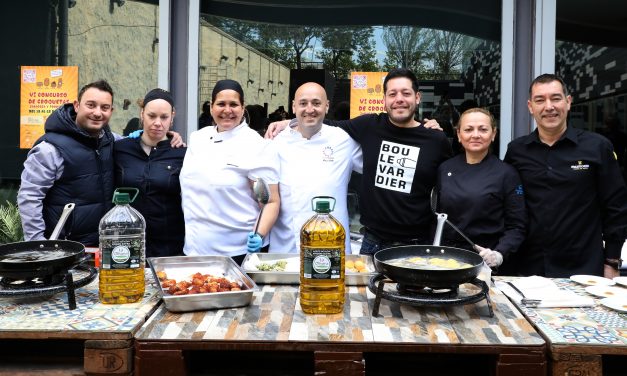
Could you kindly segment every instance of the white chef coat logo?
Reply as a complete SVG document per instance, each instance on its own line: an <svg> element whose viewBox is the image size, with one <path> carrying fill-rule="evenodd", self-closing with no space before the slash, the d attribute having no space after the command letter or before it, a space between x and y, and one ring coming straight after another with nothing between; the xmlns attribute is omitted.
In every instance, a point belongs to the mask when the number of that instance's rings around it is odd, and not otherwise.
<svg viewBox="0 0 627 376"><path fill-rule="evenodd" d="M375 186L378 187L395 191L410 193L420 150L420 147L411 146L385 141L383 141L380 149L375 180Z"/></svg>
<svg viewBox="0 0 627 376"><path fill-rule="evenodd" d="M327 146L323 149L323 161L328 162L333 162L334 160L334 155L333 157L334 152L332 148L333 147Z"/></svg>

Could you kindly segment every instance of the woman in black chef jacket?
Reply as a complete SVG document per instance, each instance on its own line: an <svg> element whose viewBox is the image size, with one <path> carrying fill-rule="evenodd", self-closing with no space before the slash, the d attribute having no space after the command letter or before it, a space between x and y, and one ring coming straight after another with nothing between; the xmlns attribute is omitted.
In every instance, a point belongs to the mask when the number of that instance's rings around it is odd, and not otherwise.
<svg viewBox="0 0 627 376"><path fill-rule="evenodd" d="M457 126L456 135L465 152L442 163L438 171L439 211L447 214L450 221L458 227L476 244L476 249L490 267L497 268L512 253L517 251L524 239L526 231L527 217L521 180L516 170L490 153L490 147L497 134L495 120L489 111L481 108L472 108L462 113ZM445 226L442 244L467 249L471 246L452 229Z"/></svg>
<svg viewBox="0 0 627 376"><path fill-rule="evenodd" d="M146 94L140 114L140 122L143 132L139 138L132 139L128 138L117 141L114 147L116 187L133 187L140 190L136 199L131 205L143 215L146 221L146 257L155 257L183 255L185 231L184 220L181 202L181 194L179 175L186 151L185 147L173 148L167 135L173 123L175 112L172 95L167 91L160 89L154 89Z"/></svg>

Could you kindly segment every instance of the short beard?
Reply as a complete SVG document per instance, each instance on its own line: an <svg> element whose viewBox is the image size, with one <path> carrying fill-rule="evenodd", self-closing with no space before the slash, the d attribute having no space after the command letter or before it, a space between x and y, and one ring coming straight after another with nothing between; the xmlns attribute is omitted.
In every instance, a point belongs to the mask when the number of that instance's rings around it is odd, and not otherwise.
<svg viewBox="0 0 627 376"><path fill-rule="evenodd" d="M392 115L388 111L388 116L391 122L394 124L404 125L410 123L410 122L415 120L415 114L413 113L410 115L403 117L392 117Z"/></svg>

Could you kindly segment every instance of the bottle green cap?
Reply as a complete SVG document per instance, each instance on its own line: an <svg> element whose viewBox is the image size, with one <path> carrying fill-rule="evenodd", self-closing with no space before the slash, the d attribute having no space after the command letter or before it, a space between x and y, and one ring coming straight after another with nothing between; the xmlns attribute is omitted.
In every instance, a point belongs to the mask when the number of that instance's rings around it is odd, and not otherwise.
<svg viewBox="0 0 627 376"><path fill-rule="evenodd" d="M122 204L128 204L133 202L137 197L139 193L139 189L130 187L120 187L115 189L112 200L113 203L117 205Z"/></svg>
<svg viewBox="0 0 627 376"><path fill-rule="evenodd" d="M329 201L324 200L320 200L316 202L316 204L315 211L319 213L328 213L332 210L330 210L330 205Z"/></svg>
<svg viewBox="0 0 627 376"><path fill-rule="evenodd" d="M114 194L112 202L117 205L128 204L131 202L130 197L128 193L118 192L116 191Z"/></svg>

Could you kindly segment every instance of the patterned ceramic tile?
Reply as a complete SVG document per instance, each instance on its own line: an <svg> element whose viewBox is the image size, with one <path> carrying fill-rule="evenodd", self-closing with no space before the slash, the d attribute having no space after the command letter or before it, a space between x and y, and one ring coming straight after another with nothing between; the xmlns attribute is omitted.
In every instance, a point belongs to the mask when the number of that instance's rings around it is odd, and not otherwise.
<svg viewBox="0 0 627 376"><path fill-rule="evenodd" d="M553 345L581 344L590 345L617 345L624 346L627 353L627 315L607 308L597 303L600 299L595 298L596 305L592 307L557 308L548 309L525 307L519 306L521 310ZM559 288L573 291L580 295L590 296L585 292L585 286L574 282L568 279L554 279Z"/></svg>
<svg viewBox="0 0 627 376"><path fill-rule="evenodd" d="M0 299L0 330L9 330L17 334L21 331L45 331L49 332L64 331L105 331L109 335L117 333L115 332L126 333L137 330L159 303L160 299L156 291L151 284L152 278L148 272L146 276L148 283L144 297L141 302L122 305L108 305L100 304L98 300L98 283L97 279L88 285L75 291L77 309L69 310L66 293L60 293L46 299L32 300L20 300Z"/></svg>

